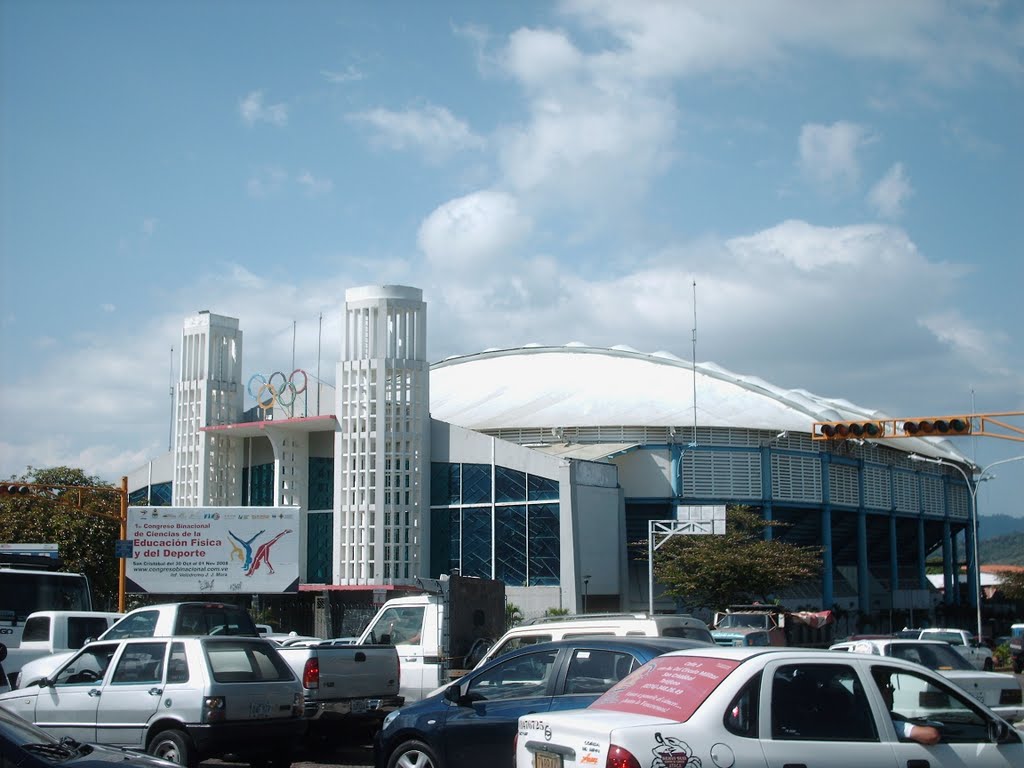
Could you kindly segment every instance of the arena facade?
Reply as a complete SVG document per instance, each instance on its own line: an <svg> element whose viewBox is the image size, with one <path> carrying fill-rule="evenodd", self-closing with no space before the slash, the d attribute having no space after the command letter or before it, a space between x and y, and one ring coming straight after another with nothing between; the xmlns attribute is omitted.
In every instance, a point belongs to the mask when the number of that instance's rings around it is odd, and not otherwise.
<svg viewBox="0 0 1024 768"><path fill-rule="evenodd" d="M970 491L957 469L910 459L911 454L955 462L970 474L971 462L943 438L825 442L811 439L813 422L886 418L877 412L730 372L710 363L695 364L665 352L645 353L623 346L606 349L577 344L496 349L428 363L426 304L417 287L382 285L347 290L341 354L333 388L315 387L305 372L243 375L240 321L203 311L184 321L172 451L128 475L133 503L214 506L228 505L297 506L302 511L300 580L304 591L385 594L449 572L502 579L510 599L529 617L555 606L572 610L646 610L649 602L647 551L649 520L674 520L681 508L743 504L782 524L773 534L787 541L822 546L825 563L820 581L778 597L793 609L834 609L863 628L923 623L960 606L957 573L964 558L974 579ZM944 592L935 589L925 574L926 557L942 552ZM663 597L655 583L653 604L663 612L693 608ZM257 405L244 409L246 391Z"/></svg>

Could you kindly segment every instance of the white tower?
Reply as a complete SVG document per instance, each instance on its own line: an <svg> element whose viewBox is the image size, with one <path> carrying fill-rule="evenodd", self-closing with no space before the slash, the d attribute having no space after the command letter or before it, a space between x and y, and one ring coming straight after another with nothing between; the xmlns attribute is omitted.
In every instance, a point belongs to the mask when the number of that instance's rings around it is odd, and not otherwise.
<svg viewBox="0 0 1024 768"><path fill-rule="evenodd" d="M242 336L237 319L202 311L185 320L182 335L179 380L176 393L173 506L228 506L241 504L242 445L240 440L201 432L200 427L237 423L241 417L243 405L243 389L241 383Z"/></svg>
<svg viewBox="0 0 1024 768"><path fill-rule="evenodd" d="M347 289L341 360L336 369L336 413L340 426L335 438L335 503L333 571L335 584L348 585L402 583L428 574L429 456L430 427L429 404L429 366L426 360L426 308L420 288L389 285Z"/></svg>

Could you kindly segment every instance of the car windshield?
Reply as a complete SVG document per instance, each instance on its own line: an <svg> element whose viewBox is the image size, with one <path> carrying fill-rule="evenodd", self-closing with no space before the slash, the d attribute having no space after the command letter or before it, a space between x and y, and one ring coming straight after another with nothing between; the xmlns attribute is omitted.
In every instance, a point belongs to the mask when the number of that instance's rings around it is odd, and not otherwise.
<svg viewBox="0 0 1024 768"><path fill-rule="evenodd" d="M655 658L618 683L591 704L591 708L648 715L686 722L717 686L739 665L739 661L691 656L669 656Z"/></svg>
<svg viewBox="0 0 1024 768"><path fill-rule="evenodd" d="M719 624L719 628L751 628L768 629L768 619L767 615L761 614L730 614L722 619Z"/></svg>
<svg viewBox="0 0 1024 768"><path fill-rule="evenodd" d="M889 655L898 658L917 663L936 671L951 670L974 670L973 666L949 645L925 643L917 644L891 644Z"/></svg>

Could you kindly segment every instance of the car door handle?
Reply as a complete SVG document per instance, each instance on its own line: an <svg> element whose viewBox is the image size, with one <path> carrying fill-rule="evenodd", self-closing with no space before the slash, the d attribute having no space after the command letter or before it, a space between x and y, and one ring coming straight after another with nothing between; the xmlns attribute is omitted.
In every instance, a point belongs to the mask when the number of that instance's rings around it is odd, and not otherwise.
<svg viewBox="0 0 1024 768"><path fill-rule="evenodd" d="M800 763L784 763L782 768L807 768L806 764Z"/></svg>
<svg viewBox="0 0 1024 768"><path fill-rule="evenodd" d="M907 761L907 768L930 768L930 763L928 760L920 759L913 759Z"/></svg>
<svg viewBox="0 0 1024 768"><path fill-rule="evenodd" d="M90 689L88 692L88 696L93 697L98 697L101 695L101 691L98 689Z"/></svg>
<svg viewBox="0 0 1024 768"><path fill-rule="evenodd" d="M158 696L162 695L162 689L158 687L153 687L148 690L148 693L153 696Z"/></svg>

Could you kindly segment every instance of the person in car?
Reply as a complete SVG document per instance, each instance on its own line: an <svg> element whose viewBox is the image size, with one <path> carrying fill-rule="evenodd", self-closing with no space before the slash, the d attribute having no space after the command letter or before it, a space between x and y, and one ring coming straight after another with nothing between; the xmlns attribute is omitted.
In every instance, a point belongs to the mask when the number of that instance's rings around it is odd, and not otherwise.
<svg viewBox="0 0 1024 768"><path fill-rule="evenodd" d="M900 713L894 711L894 688L890 675L880 672L875 672L874 677L887 708L889 709L898 738L902 741L911 741L929 746L941 742L941 733L937 727L913 723Z"/></svg>

